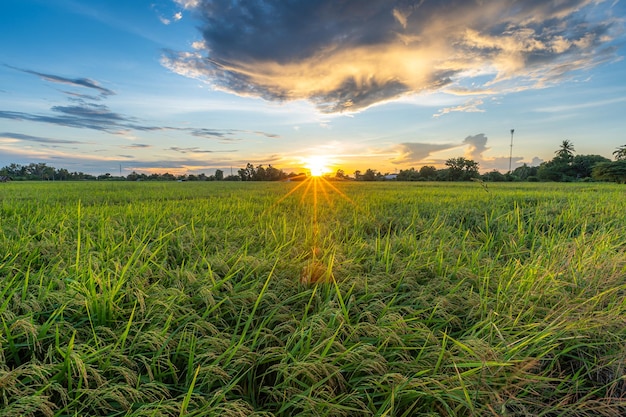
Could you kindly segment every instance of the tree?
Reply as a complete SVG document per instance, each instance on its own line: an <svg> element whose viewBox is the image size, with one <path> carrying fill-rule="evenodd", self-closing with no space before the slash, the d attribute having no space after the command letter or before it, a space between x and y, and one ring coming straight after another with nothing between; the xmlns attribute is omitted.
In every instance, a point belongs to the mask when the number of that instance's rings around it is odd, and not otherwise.
<svg viewBox="0 0 626 417"><path fill-rule="evenodd" d="M253 175L252 179L256 181L264 181L267 179L266 176L265 167L264 169L263 165L258 165L254 174Z"/></svg>
<svg viewBox="0 0 626 417"><path fill-rule="evenodd" d="M610 160L600 155L577 155L572 159L571 170L572 174L575 178L579 179L584 178L588 178L592 176L592 170L595 165L602 162L610 162Z"/></svg>
<svg viewBox="0 0 626 417"><path fill-rule="evenodd" d="M224 174L223 170L217 169L216 168L215 175L215 180L218 181L222 181L224 178Z"/></svg>
<svg viewBox="0 0 626 417"><path fill-rule="evenodd" d="M614 155L616 160L626 160L626 145L623 145L619 147L613 152L613 156Z"/></svg>
<svg viewBox="0 0 626 417"><path fill-rule="evenodd" d="M71 174L70 174L68 170L64 168L62 168L57 170L56 175L57 179L62 180L67 180L69 179Z"/></svg>
<svg viewBox="0 0 626 417"><path fill-rule="evenodd" d="M506 181L506 176L498 171L497 170L493 170L483 175L482 178L483 181L494 182L502 182Z"/></svg>
<svg viewBox="0 0 626 417"><path fill-rule="evenodd" d="M254 178L255 172L254 166L250 163L248 163L245 168L239 169L238 172L239 176L240 176L242 181L250 181Z"/></svg>
<svg viewBox="0 0 626 417"><path fill-rule="evenodd" d="M592 175L594 179L606 181L611 181L624 184L626 183L626 159L616 160L618 161L608 162L601 162L595 165L592 171Z"/></svg>
<svg viewBox="0 0 626 417"><path fill-rule="evenodd" d="M411 168L407 170L400 170L396 178L397 181L415 181L419 180L420 176L419 172L413 168Z"/></svg>
<svg viewBox="0 0 626 417"><path fill-rule="evenodd" d="M574 147L572 142L568 140L563 140L558 150L554 152L557 155L550 161L542 163L539 167L537 175L540 179L550 181L556 181L560 182L565 181L571 181L577 178L577 174L573 168L572 164L574 157Z"/></svg>
<svg viewBox="0 0 626 417"><path fill-rule="evenodd" d="M575 150L572 142L568 140L563 140L559 149L555 153L559 159L564 161L571 162L573 158Z"/></svg>
<svg viewBox="0 0 626 417"><path fill-rule="evenodd" d="M286 178L286 174L280 169L274 167L270 164L265 171L266 176L266 180L273 181L277 181L282 180Z"/></svg>
<svg viewBox="0 0 626 417"><path fill-rule="evenodd" d="M433 166L422 166L419 171L420 178L423 180L430 181L435 180L437 176L437 169Z"/></svg>
<svg viewBox="0 0 626 417"><path fill-rule="evenodd" d="M566 182L571 181L576 177L572 176L571 167L565 162L563 162L560 158L556 157L552 160L547 162L543 162L538 168L537 173L537 177L543 181L547 181Z"/></svg>
<svg viewBox="0 0 626 417"><path fill-rule="evenodd" d="M511 174L513 178L519 180L523 181L527 179L532 176L532 177L537 176L538 170L538 166L529 166L525 163L521 166L515 168Z"/></svg>
<svg viewBox="0 0 626 417"><path fill-rule="evenodd" d="M445 164L448 168L448 180L453 181L466 181L479 177L479 164L472 160L461 157L451 158L446 161Z"/></svg>
<svg viewBox="0 0 626 417"><path fill-rule="evenodd" d="M377 171L373 169L368 168L364 174L362 175L361 180L366 181L375 181L377 178Z"/></svg>

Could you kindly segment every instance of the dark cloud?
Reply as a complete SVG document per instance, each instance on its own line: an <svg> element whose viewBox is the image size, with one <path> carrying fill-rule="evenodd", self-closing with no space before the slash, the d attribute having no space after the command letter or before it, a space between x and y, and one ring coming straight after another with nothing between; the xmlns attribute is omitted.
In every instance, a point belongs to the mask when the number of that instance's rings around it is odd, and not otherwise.
<svg viewBox="0 0 626 417"><path fill-rule="evenodd" d="M614 58L615 50L611 44L622 26L620 19L612 17L612 2L591 0L529 0L523 1L443 0L435 1L413 0L307 0L243 2L232 0L198 0L179 3L194 11L201 22L202 42L195 43L197 50L190 52L167 52L161 62L173 71L186 76L205 79L215 87L239 94L279 101L301 99L313 101L322 112L354 111L408 94L437 90L462 91L464 81L472 80L475 90L490 94L540 87L560 81L573 71L590 67Z"/></svg>
<svg viewBox="0 0 626 417"><path fill-rule="evenodd" d="M80 144L84 142L69 140L56 139L40 137L23 134L18 133L0 132L0 138L4 138L17 139L17 140L33 142L49 144Z"/></svg>

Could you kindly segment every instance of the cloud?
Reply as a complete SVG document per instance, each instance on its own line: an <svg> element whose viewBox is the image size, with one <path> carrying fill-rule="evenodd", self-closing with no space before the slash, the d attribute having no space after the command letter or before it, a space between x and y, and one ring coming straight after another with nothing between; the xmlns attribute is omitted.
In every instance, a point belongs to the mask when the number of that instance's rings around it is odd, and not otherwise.
<svg viewBox="0 0 626 417"><path fill-rule="evenodd" d="M463 145L467 146L465 154L466 158L471 159L479 163L481 171L498 170L504 172L508 171L509 163L511 161L511 169L515 169L517 167L522 165L524 158L520 156L499 156L491 157L483 155L491 148L487 147L488 137L483 133L482 133L471 136L467 136L463 141ZM530 166L538 166L543 160L535 156L531 161Z"/></svg>
<svg viewBox="0 0 626 417"><path fill-rule="evenodd" d="M117 123L123 121L128 121L129 118L113 112L105 105L92 104L88 103L81 104L83 105L67 106L53 106L50 110L73 117L90 121L94 123L109 122L113 122Z"/></svg>
<svg viewBox="0 0 626 417"><path fill-rule="evenodd" d="M182 174L187 173L200 173L209 169L222 168L231 164L235 166L241 166L241 162L234 162L224 157L212 159L209 155L205 155L200 159L174 159L160 160L144 159L129 155L100 155L93 152L86 153L70 152L62 150L50 149L21 148L13 146L4 146L0 139L0 167L13 163L26 165L34 161L45 162L57 168L65 168L71 171L80 171L93 174L101 174L107 172L113 173L118 171L120 163L125 175L133 171L152 172L165 172L165 170Z"/></svg>
<svg viewBox="0 0 626 417"><path fill-rule="evenodd" d="M152 145L146 144L134 144L132 145L122 146L122 148L127 149L145 149L152 148Z"/></svg>
<svg viewBox="0 0 626 417"><path fill-rule="evenodd" d="M201 1L202 0L175 0L175 2L181 6L186 9L191 9L196 8L200 5Z"/></svg>
<svg viewBox="0 0 626 417"><path fill-rule="evenodd" d="M235 140L239 139L229 137L233 135L235 131L231 130L223 130L204 128L191 128L189 130L192 136L201 137L212 139Z"/></svg>
<svg viewBox="0 0 626 417"><path fill-rule="evenodd" d="M359 110L404 96L440 90L450 92L491 94L543 87L563 81L573 73L615 59L614 41L620 34L622 21L613 15L612 2L600 0L568 0L486 1L444 0L427 2L423 0L333 0L276 2L234 2L230 0L175 0L179 5L194 12L201 21L202 40L194 43L194 52L169 51L163 55L162 64L172 71L188 77L203 79L219 90L277 101L305 99L314 103L320 111L328 113ZM477 111L475 106L448 111Z"/></svg>
<svg viewBox="0 0 626 417"><path fill-rule="evenodd" d="M115 92L102 86L96 81L86 78L68 78L56 75L43 73L31 70L8 66L10 68L37 76L46 81L68 85L72 86L92 89L100 92L100 95L104 97L112 95L115 95Z"/></svg>
<svg viewBox="0 0 626 417"><path fill-rule="evenodd" d="M493 157L484 155L491 149L487 146L488 138L483 132L478 134L467 136L462 142L458 143L439 144L412 142L399 144L394 150L397 155L389 160L394 164L407 166L411 164L429 164L442 165L445 159L432 159L431 155L438 152L456 148L465 147L464 157L478 162L482 172L495 169L502 171L507 171L509 164L509 156L497 156ZM519 156L512 156L512 170L523 163L524 158ZM535 157L529 165L536 166L544 161Z"/></svg>
<svg viewBox="0 0 626 417"><path fill-rule="evenodd" d="M433 153L462 146L458 144L437 144L412 142L413 143L403 143L398 146L398 156L392 159L391 162L395 164L408 164L421 162L425 160Z"/></svg>
<svg viewBox="0 0 626 417"><path fill-rule="evenodd" d="M188 133L193 136L228 141L235 141L242 140L235 135L244 134L260 135L270 138L279 138L276 134L258 131L249 131L233 129L217 129L186 127L158 126L146 124L134 117L112 111L107 105L101 104L101 100L115 93L111 90L101 86L97 81L81 78L71 79L51 74L45 74L27 69L22 69L6 65L8 67L26 73L38 76L48 81L56 82L95 89L102 93L97 96L67 91L61 91L67 95L71 105L55 105L50 108L51 114L40 114L0 110L0 119L45 123L73 128L90 129L115 134L125 134L132 130L143 131L163 131L168 130Z"/></svg>
<svg viewBox="0 0 626 417"><path fill-rule="evenodd" d="M0 132L0 138L4 138L33 142L48 144L82 144L86 142L84 142L69 140L56 139L40 137L17 133Z"/></svg>
<svg viewBox="0 0 626 417"><path fill-rule="evenodd" d="M162 24L166 25L170 25L171 23L180 21L183 17L182 11L173 12L170 10L164 11L162 7L163 5L158 4L154 3L149 6L153 9L157 17Z"/></svg>
<svg viewBox="0 0 626 417"><path fill-rule="evenodd" d="M136 123L134 119L112 112L105 106L99 106L90 104L75 106L54 106L50 109L55 113L61 114L36 114L20 112L6 111L0 111L0 119L4 119L45 123L75 128L84 128L118 134L130 129L141 130L158 130L163 128L152 126L144 126Z"/></svg>
<svg viewBox="0 0 626 417"><path fill-rule="evenodd" d="M448 107L442 109L437 113L432 116L436 118L449 113L454 112L484 112L484 110L478 107L483 104L483 100L479 99L475 99L467 102L463 104L458 106Z"/></svg>
<svg viewBox="0 0 626 417"><path fill-rule="evenodd" d="M240 141L240 138L235 137L235 135L240 134L252 134L269 138L280 138L280 135L276 134L259 131L252 131L233 129L219 129L197 128L191 128L189 129L180 129L183 130L188 130L194 136L207 138L212 139L219 139L226 142L235 141Z"/></svg>
<svg viewBox="0 0 626 417"><path fill-rule="evenodd" d="M102 97L98 96L76 93L77 92L65 91L61 91L61 92L71 97L68 99L79 102L83 102L86 100L98 101L102 99Z"/></svg>
<svg viewBox="0 0 626 417"><path fill-rule="evenodd" d="M171 147L167 149L169 150L182 153L218 153L220 152L225 153L232 152L236 152L236 150L222 150L218 151L210 150L204 150L197 147L185 147L187 148L179 147Z"/></svg>
<svg viewBox="0 0 626 417"><path fill-rule="evenodd" d="M470 159L479 160L483 160L483 153L490 149L486 147L488 139L486 135L481 133L473 136L467 136L464 140L462 144L469 145L466 152L466 157Z"/></svg>

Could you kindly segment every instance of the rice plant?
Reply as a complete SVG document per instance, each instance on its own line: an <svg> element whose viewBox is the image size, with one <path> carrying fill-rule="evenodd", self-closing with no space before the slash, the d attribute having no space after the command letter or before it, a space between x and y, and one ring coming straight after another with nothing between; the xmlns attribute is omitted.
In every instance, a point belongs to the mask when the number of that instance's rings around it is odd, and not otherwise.
<svg viewBox="0 0 626 417"><path fill-rule="evenodd" d="M486 193L480 184L328 183L307 183L4 183L0 197L0 383L0 416L64 416L71 415L382 416L442 415L447 416L612 416L626 413L626 218L623 214L626 198L623 187L609 184L492 184Z"/></svg>

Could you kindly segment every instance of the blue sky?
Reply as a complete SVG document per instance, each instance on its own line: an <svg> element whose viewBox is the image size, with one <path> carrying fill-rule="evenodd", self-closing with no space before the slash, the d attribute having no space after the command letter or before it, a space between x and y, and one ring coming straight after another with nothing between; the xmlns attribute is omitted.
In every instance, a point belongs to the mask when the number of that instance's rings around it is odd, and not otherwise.
<svg viewBox="0 0 626 417"><path fill-rule="evenodd" d="M599 154L610 158L617 147L626 144L625 2L586 0L469 1L465 0L275 1L193 0L122 1L104 0L3 0L0 9L0 164L43 162L58 168L94 173L167 172L178 174L236 170L247 163L272 165L287 171L303 171L311 155L327 158L329 169L343 168L347 172L372 168L385 172L427 165L440 166L449 157L466 156L479 162L482 171L508 170L511 132L514 128L513 167L551 159L562 140L572 141L578 154Z"/></svg>

